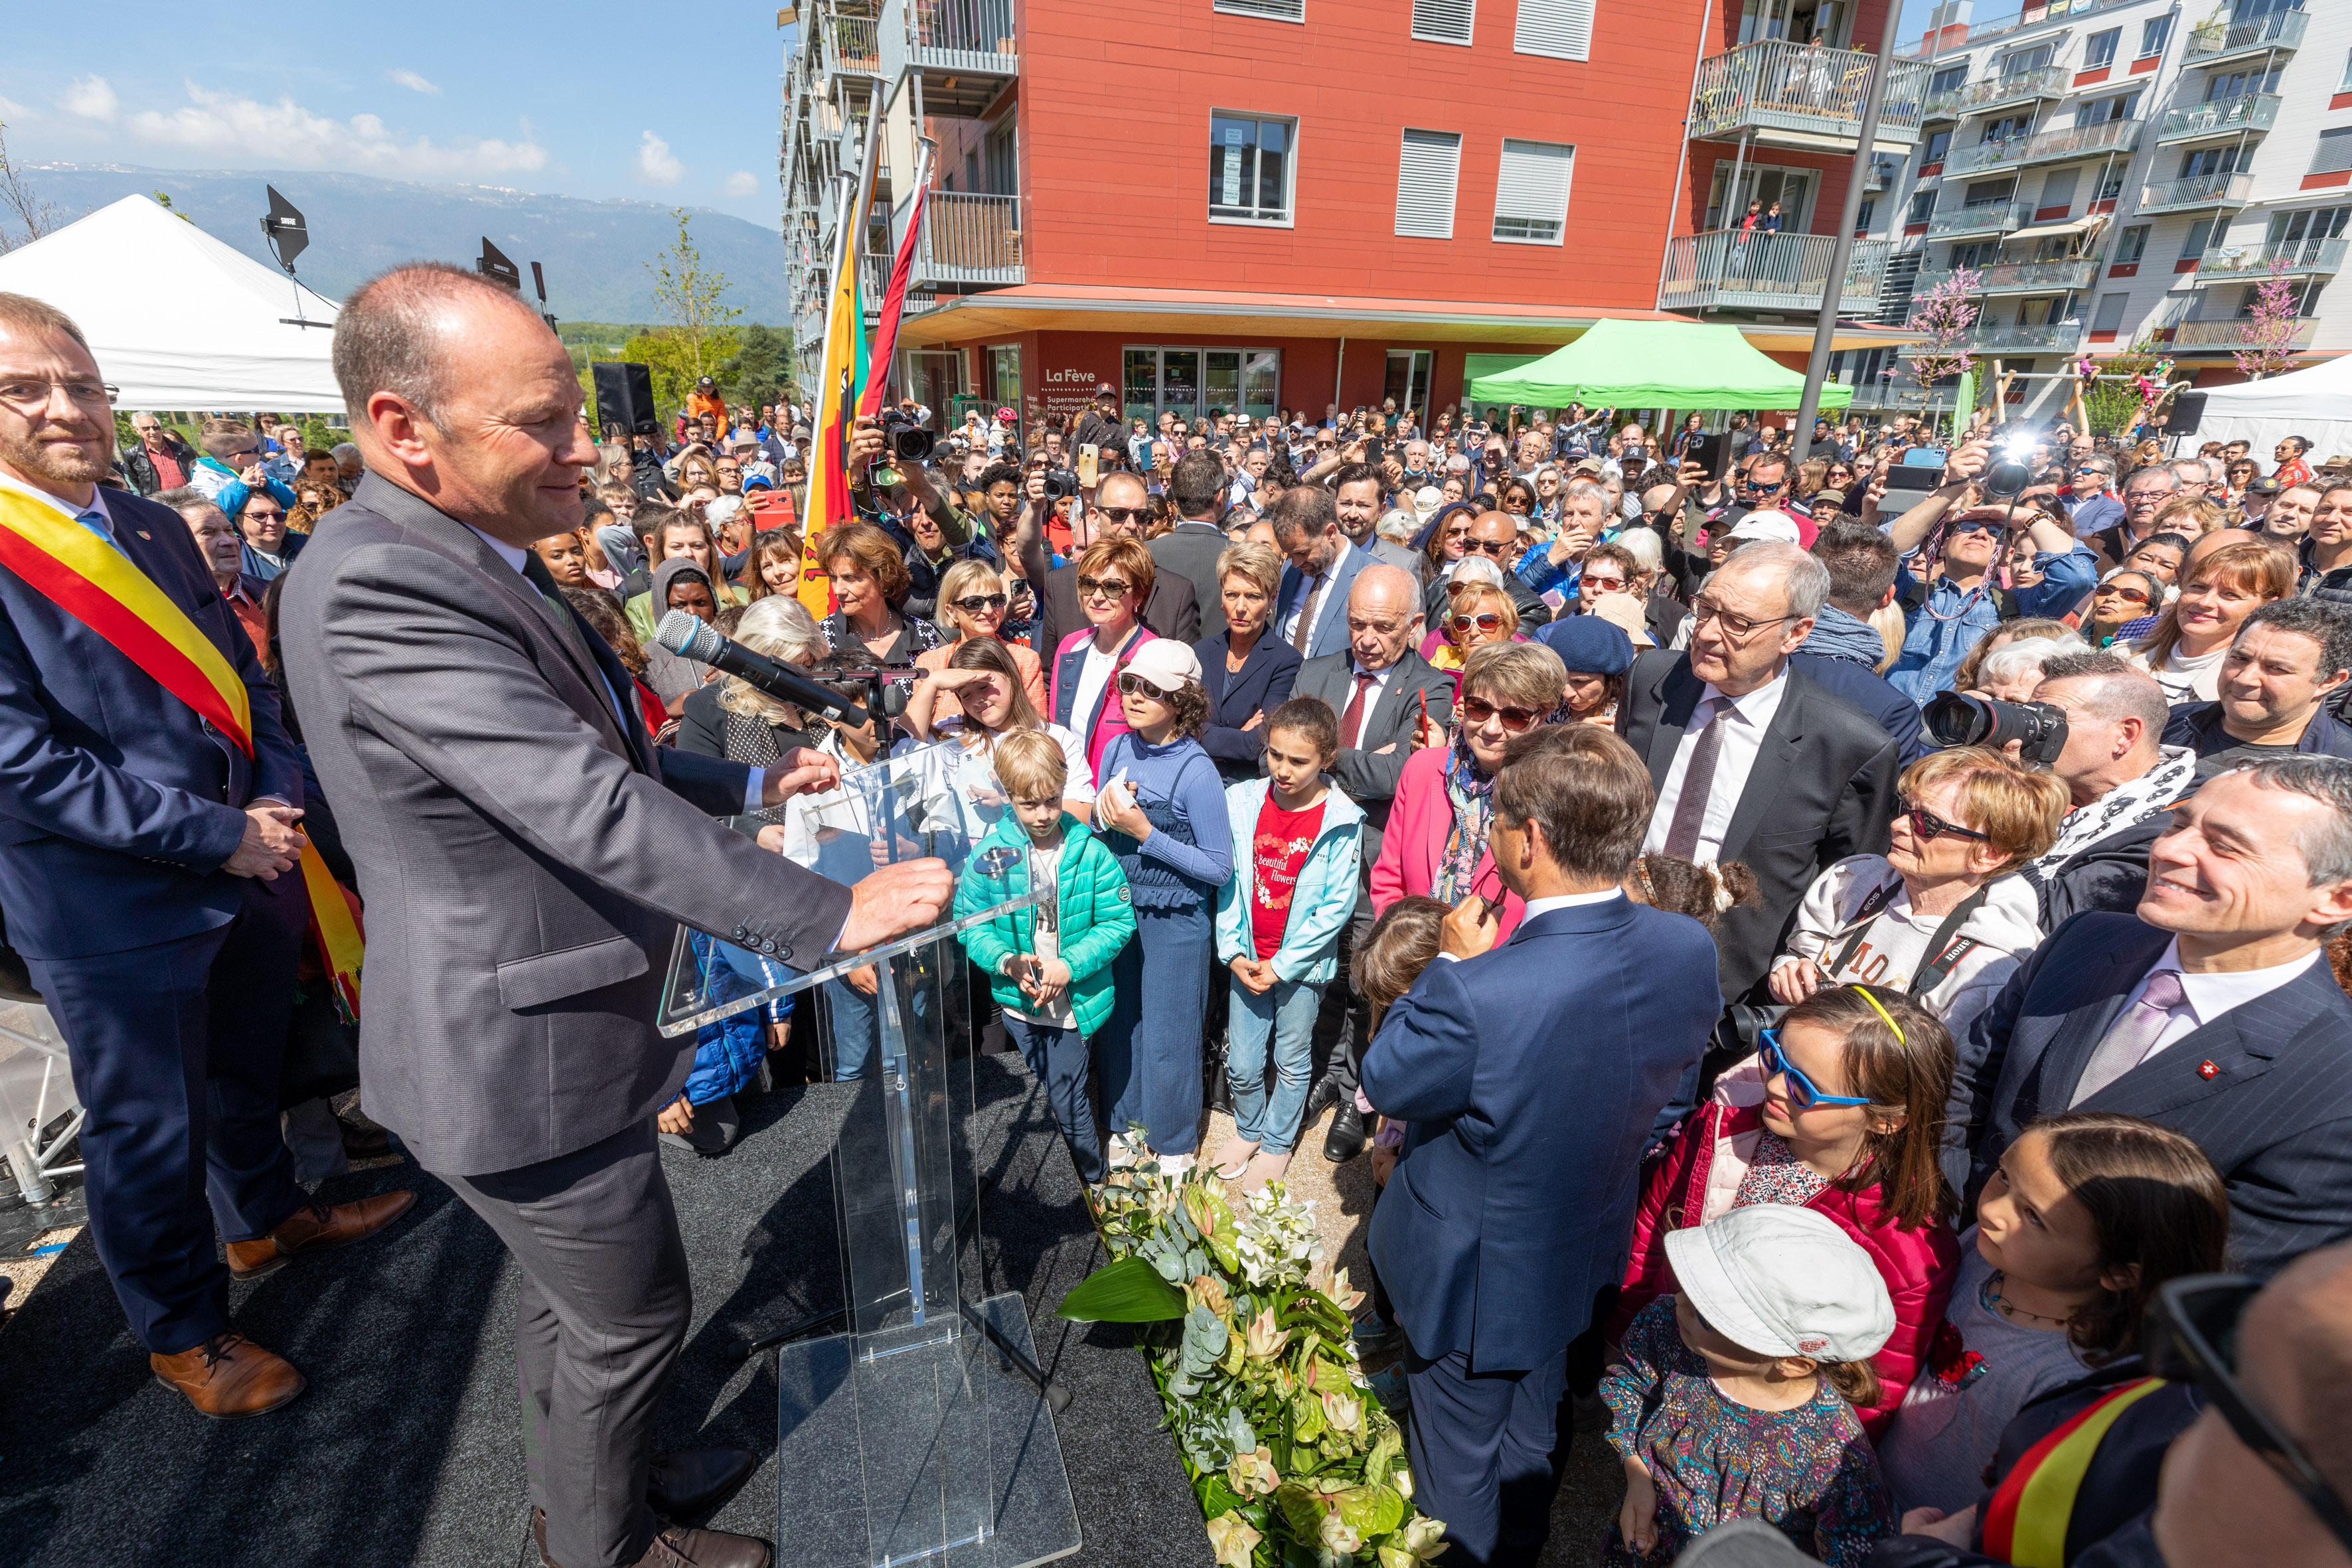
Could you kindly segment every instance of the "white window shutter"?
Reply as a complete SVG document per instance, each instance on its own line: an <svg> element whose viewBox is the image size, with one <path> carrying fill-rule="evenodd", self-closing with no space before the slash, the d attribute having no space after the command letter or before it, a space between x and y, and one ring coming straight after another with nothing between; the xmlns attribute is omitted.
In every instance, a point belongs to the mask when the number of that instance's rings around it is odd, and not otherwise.
<svg viewBox="0 0 2352 1568"><path fill-rule="evenodd" d="M1461 148L1460 133L1409 129L1403 131L1394 232L1400 236L1448 239L1452 238Z"/></svg>
<svg viewBox="0 0 2352 1568"><path fill-rule="evenodd" d="M1475 19L1475 0L1412 0L1411 36L1416 39L1466 45L1472 42Z"/></svg>
<svg viewBox="0 0 2352 1568"><path fill-rule="evenodd" d="M1499 241L1557 245L1562 243L1574 154L1573 146L1506 139L1502 142L1492 238Z"/></svg>
<svg viewBox="0 0 2352 1568"><path fill-rule="evenodd" d="M1518 0L1513 47L1516 53L1579 61L1589 60L1595 0Z"/></svg>
<svg viewBox="0 0 2352 1568"><path fill-rule="evenodd" d="M1304 21L1304 0L1214 0L1213 9L1222 13L1244 15L1289 21Z"/></svg>

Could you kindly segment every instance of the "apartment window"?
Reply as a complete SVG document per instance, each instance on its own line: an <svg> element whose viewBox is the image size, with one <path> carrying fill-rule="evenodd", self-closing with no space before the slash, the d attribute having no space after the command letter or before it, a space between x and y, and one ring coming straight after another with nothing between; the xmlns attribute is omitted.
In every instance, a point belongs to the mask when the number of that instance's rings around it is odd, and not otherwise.
<svg viewBox="0 0 2352 1568"><path fill-rule="evenodd" d="M2266 238L2269 244L2283 249L2299 245L2315 246L2343 236L2352 216L2352 207L2339 207L2298 211L2289 214L2273 214L2270 219Z"/></svg>
<svg viewBox="0 0 2352 1568"><path fill-rule="evenodd" d="M1915 192L1910 199L1906 219L1906 226L1925 225L1930 221L1936 208L1937 192L1932 189Z"/></svg>
<svg viewBox="0 0 2352 1568"><path fill-rule="evenodd" d="M2220 174L2228 174L2249 168L2260 145L2259 140L2244 143L2195 151L2184 155L2179 177L2185 179ZM2352 139L2352 126L2334 134ZM2324 132L2321 145L2323 153L2326 145ZM2335 167L2352 167L2352 163L2337 163ZM2352 150L2352 142L2346 142L2347 150ZM2320 172L2315 164L2313 172Z"/></svg>
<svg viewBox="0 0 2352 1568"><path fill-rule="evenodd" d="M2126 227L2121 231L2113 262L2119 265L2135 264L2141 260L2145 253L2151 226L2144 224Z"/></svg>
<svg viewBox="0 0 2352 1568"><path fill-rule="evenodd" d="M2048 67L2054 54L2055 44L2043 44L2035 47L2012 53L2001 61L2001 75L2005 78L2018 77Z"/></svg>
<svg viewBox="0 0 2352 1568"><path fill-rule="evenodd" d="M2169 14L2147 19L2143 25L2140 45L2135 58L2144 58L2161 54L2168 38L2172 17Z"/></svg>
<svg viewBox="0 0 2352 1568"><path fill-rule="evenodd" d="M2103 167L2095 200L2112 203L2120 198L2128 167L2128 163L2117 163Z"/></svg>
<svg viewBox="0 0 2352 1568"><path fill-rule="evenodd" d="M2112 333L2119 331L2128 300L2127 293L2117 292L2102 296L2097 303L2092 325L2092 331L2101 333Z"/></svg>
<svg viewBox="0 0 2352 1568"><path fill-rule="evenodd" d="M2267 70L2217 72L2209 76L2202 101L2216 102L2251 94L2276 92L2282 68L2273 66Z"/></svg>
<svg viewBox="0 0 2352 1568"><path fill-rule="evenodd" d="M1989 120L1982 128L1979 143L1990 144L2031 135L2033 128L2034 114L2029 110Z"/></svg>
<svg viewBox="0 0 2352 1568"><path fill-rule="evenodd" d="M1507 139L1502 141L1492 238L1497 242L1550 245L1562 244L1574 154L1573 146Z"/></svg>
<svg viewBox="0 0 2352 1568"><path fill-rule="evenodd" d="M2121 27L2116 27L2091 36L2086 42L2083 68L2089 69L2103 68L2112 65L2119 45Z"/></svg>
<svg viewBox="0 0 2352 1568"><path fill-rule="evenodd" d="M2017 180L2013 176L2006 179L1971 184L1965 190L1964 205L1973 207L2006 203L2014 199L2017 190Z"/></svg>
<svg viewBox="0 0 2352 1568"><path fill-rule="evenodd" d="M1875 198L1865 198L1858 205L1854 234L1858 237L1867 234L1874 223L1875 213Z"/></svg>
<svg viewBox="0 0 2352 1568"><path fill-rule="evenodd" d="M2180 260L2201 257L2207 248L2213 230L2213 220L2207 218L2198 218L2190 224L2179 253Z"/></svg>
<svg viewBox="0 0 2352 1568"><path fill-rule="evenodd" d="M1223 13L1249 16L1278 20L1304 22L1304 0L1213 0L1213 9Z"/></svg>
<svg viewBox="0 0 2352 1568"><path fill-rule="evenodd" d="M1953 268L1977 268L1992 265L1999 261L2000 241L1955 243L1950 248L1948 264Z"/></svg>
<svg viewBox="0 0 2352 1568"><path fill-rule="evenodd" d="M1953 133L1948 130L1939 130L1928 133L1921 154L1922 167L1941 163L1947 155Z"/></svg>
<svg viewBox="0 0 2352 1568"><path fill-rule="evenodd" d="M2339 90L2352 90L2352 52L2348 52L2345 70L2339 84Z"/></svg>
<svg viewBox="0 0 2352 1568"><path fill-rule="evenodd" d="M1415 39L1468 46L1472 41L1476 0L1412 0L1411 35Z"/></svg>
<svg viewBox="0 0 2352 1568"><path fill-rule="evenodd" d="M2054 171L2046 176L2036 211L2054 208L2063 210L2071 209L2078 185L2079 169L2067 168Z"/></svg>
<svg viewBox="0 0 2352 1568"><path fill-rule="evenodd" d="M1255 118L1212 110L1209 168L1209 216L1212 221L1287 225L1291 220L1291 190L1296 121Z"/></svg>
<svg viewBox="0 0 2352 1568"><path fill-rule="evenodd" d="M1964 63L1938 70L1932 76L1929 89L1930 97L1955 91L1966 84L1969 68ZM2347 68L2348 73L2352 73L2352 68Z"/></svg>
<svg viewBox="0 0 2352 1568"><path fill-rule="evenodd" d="M1515 53L1579 61L1589 60L1595 0L1518 0L1513 46Z"/></svg>
<svg viewBox="0 0 2352 1568"><path fill-rule="evenodd" d="M2313 162L2307 173L2311 174L2332 174L2352 169L2352 125L2319 132Z"/></svg>
<svg viewBox="0 0 2352 1568"><path fill-rule="evenodd" d="M1407 128L1402 134L1394 232L1402 237L1452 238L1461 148L1460 133Z"/></svg>
<svg viewBox="0 0 2352 1568"><path fill-rule="evenodd" d="M2137 117L2142 96L2141 92L2134 91L2089 100L2078 106L2074 122L2078 129L2089 128L2116 121L2127 121Z"/></svg>

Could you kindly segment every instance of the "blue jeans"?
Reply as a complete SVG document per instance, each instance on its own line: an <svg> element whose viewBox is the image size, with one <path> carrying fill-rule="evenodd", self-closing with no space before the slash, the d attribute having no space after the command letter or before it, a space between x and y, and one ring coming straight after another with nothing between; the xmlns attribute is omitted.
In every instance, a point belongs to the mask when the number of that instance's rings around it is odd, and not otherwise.
<svg viewBox="0 0 2352 1568"><path fill-rule="evenodd" d="M865 1077L873 1062L879 1034L878 998L854 989L845 979L824 982L830 1031L829 1068L832 1081L852 1081Z"/></svg>
<svg viewBox="0 0 2352 1568"><path fill-rule="evenodd" d="M1308 983L1276 981L1267 992L1259 994L1233 977L1228 1038L1227 1069L1238 1135L1269 1153L1288 1153L1296 1144L1312 1075L1312 1037L1324 987Z"/></svg>
<svg viewBox="0 0 2352 1568"><path fill-rule="evenodd" d="M1087 1041L1076 1030L1037 1023L1003 1011L1000 1016L1006 1031L1045 1089L1082 1182L1101 1183L1107 1173L1103 1146L1088 1089L1090 1054Z"/></svg>

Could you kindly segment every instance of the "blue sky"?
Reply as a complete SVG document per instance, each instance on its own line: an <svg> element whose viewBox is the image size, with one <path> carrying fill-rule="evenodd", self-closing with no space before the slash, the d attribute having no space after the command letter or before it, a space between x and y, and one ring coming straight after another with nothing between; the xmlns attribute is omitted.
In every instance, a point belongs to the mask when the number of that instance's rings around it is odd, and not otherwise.
<svg viewBox="0 0 2352 1568"><path fill-rule="evenodd" d="M772 228L780 216L775 167L783 40L771 6L726 3L676 10L580 0L566 5L420 0L399 7L207 9L132 1L100 8L18 6L0 63L0 121L19 162L125 163L171 169L314 168L423 182L479 184L595 199L624 197L722 210Z"/></svg>

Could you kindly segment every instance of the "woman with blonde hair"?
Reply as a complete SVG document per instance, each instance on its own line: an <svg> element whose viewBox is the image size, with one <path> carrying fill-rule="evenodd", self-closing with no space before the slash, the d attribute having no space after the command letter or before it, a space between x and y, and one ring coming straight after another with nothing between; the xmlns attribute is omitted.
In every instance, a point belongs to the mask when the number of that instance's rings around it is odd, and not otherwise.
<svg viewBox="0 0 2352 1568"><path fill-rule="evenodd" d="M1029 647L1002 638L1001 632L1010 601L1009 586L996 567L985 560L965 557L950 566L939 582L935 626L952 641L918 655L914 664L927 674L917 684L918 693L926 684L933 688L929 724L942 728L961 713L956 692L967 682L946 676L951 653L965 641L978 636L1001 642L1019 671L1019 679L1030 707L1042 712L1048 700L1041 660ZM910 694L909 717L915 707Z"/></svg>
<svg viewBox="0 0 2352 1568"><path fill-rule="evenodd" d="M830 647L854 665L909 665L919 652L940 646L941 640L929 623L901 612L913 585L902 552L887 532L871 523L849 522L828 531L818 542L817 552L830 576L837 608L821 623Z"/></svg>
<svg viewBox="0 0 2352 1568"><path fill-rule="evenodd" d="M2290 551L2266 541L2223 546L2183 572L2179 592L2147 637L2126 645L2130 662L2154 675L2171 703L2218 700L2221 667L2240 626L2256 608L2294 593L2297 575L2295 558Z"/></svg>
<svg viewBox="0 0 2352 1568"><path fill-rule="evenodd" d="M1483 646L1511 643L1517 637L1520 616L1510 596L1502 587L1484 583L1470 583L1452 595L1440 627L1442 643L1429 660L1437 668L1458 673L1465 668L1470 653Z"/></svg>
<svg viewBox="0 0 2352 1568"><path fill-rule="evenodd" d="M1303 660L1296 648L1268 632L1286 559L1274 546L1248 542L1230 547L1219 554L1215 566L1226 629L1192 645L1202 665L1203 688L1210 700L1210 715L1199 739L1228 784L1256 778L1265 746L1265 720L1289 699Z"/></svg>

